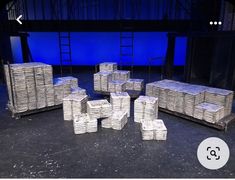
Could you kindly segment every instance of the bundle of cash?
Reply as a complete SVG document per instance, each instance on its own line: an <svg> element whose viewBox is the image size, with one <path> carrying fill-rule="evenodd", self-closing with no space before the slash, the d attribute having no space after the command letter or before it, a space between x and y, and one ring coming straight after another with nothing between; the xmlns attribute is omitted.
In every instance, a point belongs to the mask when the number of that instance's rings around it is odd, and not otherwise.
<svg viewBox="0 0 235 180"><path fill-rule="evenodd" d="M224 106L225 110L224 111L224 115L226 116L230 114L231 114L233 98L233 91L223 89L213 88L207 88L205 92L205 101L211 103L216 104L222 106Z"/></svg>
<svg viewBox="0 0 235 180"><path fill-rule="evenodd" d="M72 88L71 90L71 94L84 95L88 94L86 93L86 89L82 89L84 88L76 87L78 88Z"/></svg>
<svg viewBox="0 0 235 180"><path fill-rule="evenodd" d="M126 111L114 111L112 115L112 116L109 117L102 120L101 122L101 126L104 128L111 128L116 130L120 130L124 128L123 127L127 124L128 120L127 113Z"/></svg>
<svg viewBox="0 0 235 180"><path fill-rule="evenodd" d="M166 140L167 138L167 129L164 123L161 119L155 119L152 121L146 120L142 121L141 126L142 139L145 140Z"/></svg>
<svg viewBox="0 0 235 180"><path fill-rule="evenodd" d="M112 72L116 70L117 70L117 63L111 62L103 62L105 63L100 63L99 66L99 70L101 71L105 71Z"/></svg>
<svg viewBox="0 0 235 180"><path fill-rule="evenodd" d="M143 120L150 120L150 121L157 118L158 116L158 98L147 96L141 96L135 100L134 103L134 121L137 122L141 122Z"/></svg>
<svg viewBox="0 0 235 180"><path fill-rule="evenodd" d="M87 104L87 112L92 118L96 118L96 119L100 118L104 118L109 117L112 115L112 107L110 103L106 100L94 100L92 101L88 101Z"/></svg>
<svg viewBox="0 0 235 180"><path fill-rule="evenodd" d="M208 103L202 103L195 106L194 117L195 118L199 119L204 120L211 123L215 123L217 122L224 117L224 107L219 105Z"/></svg>
<svg viewBox="0 0 235 180"><path fill-rule="evenodd" d="M126 90L129 90L142 91L144 86L144 80L142 79L129 79L128 81L127 79L126 86Z"/></svg>
<svg viewBox="0 0 235 180"><path fill-rule="evenodd" d="M74 77L70 76L65 76L67 77L63 77L57 78L62 81L68 82L69 85L70 83L70 88L77 88L78 86L78 79Z"/></svg>
<svg viewBox="0 0 235 180"><path fill-rule="evenodd" d="M112 106L112 108L114 112L121 111L125 111L127 112L127 116L130 117L130 97L127 92L120 92L118 93L110 93L110 102Z"/></svg>
<svg viewBox="0 0 235 180"><path fill-rule="evenodd" d="M110 72L99 72L95 74L94 75L94 89L95 91L99 91L108 92L108 85L109 81L113 80L112 79L112 73Z"/></svg>
<svg viewBox="0 0 235 180"><path fill-rule="evenodd" d="M128 81L126 80L130 79L130 71L121 70L117 70L113 72L112 76L112 80Z"/></svg>
<svg viewBox="0 0 235 180"><path fill-rule="evenodd" d="M92 118L86 113L82 113L84 114L80 114L76 116L75 117L73 121L74 131L75 134L81 134L88 133L97 132L98 128L98 123L97 119L93 118Z"/></svg>
<svg viewBox="0 0 235 180"><path fill-rule="evenodd" d="M86 113L86 104L88 99L87 95L70 94L70 95L64 98L63 99L63 106L64 120L69 120L69 121L74 119L75 117L76 116L83 113Z"/></svg>
<svg viewBox="0 0 235 180"><path fill-rule="evenodd" d="M108 85L108 91L111 92L124 92L125 91L126 83L125 81L117 80L113 80L109 82Z"/></svg>

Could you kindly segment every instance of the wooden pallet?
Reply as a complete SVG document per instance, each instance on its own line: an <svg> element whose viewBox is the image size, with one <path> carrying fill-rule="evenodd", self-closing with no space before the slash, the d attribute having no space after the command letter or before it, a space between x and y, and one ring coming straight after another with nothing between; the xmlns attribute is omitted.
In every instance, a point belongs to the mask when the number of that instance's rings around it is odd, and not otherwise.
<svg viewBox="0 0 235 180"><path fill-rule="evenodd" d="M43 112L49 111L57 109L62 108L62 104L48 107L45 107L40 109L30 110L23 112L15 112L13 108L8 104L7 107L11 112L12 114L12 118L19 119L23 117L24 116L25 116L38 113Z"/></svg>
<svg viewBox="0 0 235 180"><path fill-rule="evenodd" d="M205 125L209 127L214 128L220 130L227 131L228 125L229 124L234 121L235 121L235 113L233 113L223 118L216 123L212 123L208 122L198 119L195 118L184 114L173 111L167 110L169 109L161 108L159 106L159 111L160 111L173 115L180 117L184 119L192 121L200 124Z"/></svg>
<svg viewBox="0 0 235 180"><path fill-rule="evenodd" d="M127 92L131 98L137 98L141 95L142 91L127 90L124 92ZM98 91L94 91L95 94L99 94L107 96L111 95L110 94L110 92Z"/></svg>

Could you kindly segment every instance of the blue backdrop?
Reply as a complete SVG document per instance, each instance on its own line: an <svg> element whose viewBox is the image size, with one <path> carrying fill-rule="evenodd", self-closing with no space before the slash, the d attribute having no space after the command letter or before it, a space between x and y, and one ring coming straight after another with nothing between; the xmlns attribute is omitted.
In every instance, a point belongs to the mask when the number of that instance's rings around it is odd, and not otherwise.
<svg viewBox="0 0 235 180"><path fill-rule="evenodd" d="M120 56L120 33L116 32L79 32L75 33L71 33L71 39L72 57L73 65L94 65L104 61L112 61L119 62ZM134 61L135 65L148 65L148 58L155 57L165 57L166 53L167 45L167 32L136 32L134 35ZM28 41L31 52L34 60L54 65L60 65L60 57L59 44L58 33L46 32L44 33L40 32L31 32ZM187 38L181 37L176 39L175 49L174 64L180 66L185 64L186 50ZM22 62L22 57L20 43L19 39L15 38L11 38L12 49L13 55L15 62ZM162 63L159 61L152 64L155 65L159 65Z"/></svg>

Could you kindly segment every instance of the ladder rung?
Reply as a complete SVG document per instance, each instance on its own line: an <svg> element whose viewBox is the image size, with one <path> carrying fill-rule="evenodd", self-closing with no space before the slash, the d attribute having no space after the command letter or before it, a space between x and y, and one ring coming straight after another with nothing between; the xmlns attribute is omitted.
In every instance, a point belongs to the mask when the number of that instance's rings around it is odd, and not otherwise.
<svg viewBox="0 0 235 180"><path fill-rule="evenodd" d="M62 62L72 62L72 60L62 60Z"/></svg>
<svg viewBox="0 0 235 180"><path fill-rule="evenodd" d="M61 46L70 46L70 44L61 44Z"/></svg>
<svg viewBox="0 0 235 180"><path fill-rule="evenodd" d="M61 54L70 54L70 52L63 52L62 50Z"/></svg>
<svg viewBox="0 0 235 180"><path fill-rule="evenodd" d="M60 36L60 38L70 38L70 36Z"/></svg>
<svg viewBox="0 0 235 180"><path fill-rule="evenodd" d="M133 56L133 54L121 54L121 56Z"/></svg>
<svg viewBox="0 0 235 180"><path fill-rule="evenodd" d="M129 38L130 39L134 37L135 36L121 36L121 38Z"/></svg>
<svg viewBox="0 0 235 180"><path fill-rule="evenodd" d="M133 47L133 45L120 45L120 47Z"/></svg>

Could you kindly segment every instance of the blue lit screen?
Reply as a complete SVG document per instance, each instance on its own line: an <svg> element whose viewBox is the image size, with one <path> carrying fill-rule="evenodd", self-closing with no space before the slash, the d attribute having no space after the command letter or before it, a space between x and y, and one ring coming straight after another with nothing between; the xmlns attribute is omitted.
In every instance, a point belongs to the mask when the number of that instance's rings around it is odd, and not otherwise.
<svg viewBox="0 0 235 180"><path fill-rule="evenodd" d="M71 34L71 45L72 59L73 65L93 65L97 64L101 62L108 61L120 62L120 32L75 32ZM139 66L143 66L148 65L148 59L155 57L160 57L164 58L166 56L167 44L167 32L134 32L134 65ZM39 61L54 65L60 65L60 57L59 38L58 33L54 32L29 32L28 42L34 61ZM175 65L178 66L184 65L185 61L186 53L187 38L183 37L176 38L174 62ZM12 46L13 56L16 62L22 61L22 57L20 43L16 40L11 40ZM161 60L152 62L152 65L161 65ZM126 43L129 43L126 38Z"/></svg>

